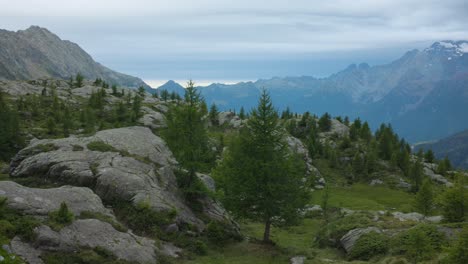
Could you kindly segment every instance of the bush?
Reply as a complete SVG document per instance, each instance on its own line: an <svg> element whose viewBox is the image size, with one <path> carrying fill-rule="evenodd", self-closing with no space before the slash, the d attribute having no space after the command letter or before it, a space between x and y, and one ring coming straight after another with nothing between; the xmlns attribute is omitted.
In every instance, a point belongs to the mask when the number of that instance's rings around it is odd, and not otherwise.
<svg viewBox="0 0 468 264"><path fill-rule="evenodd" d="M95 141L87 144L87 148L92 151L107 152L120 152L117 150L112 146L108 144L101 141Z"/></svg>
<svg viewBox="0 0 468 264"><path fill-rule="evenodd" d="M440 233L435 226L430 225L426 224L421 224L404 232L395 237L392 243L392 252L395 254L403 254L412 261L418 262L432 258L434 256L435 252L441 249L443 244L445 241L443 234Z"/></svg>
<svg viewBox="0 0 468 264"><path fill-rule="evenodd" d="M83 250L76 252L69 252L65 253L61 252L48 252L41 255L41 257L46 264L101 264L129 264L129 262L123 260L119 260L114 257L111 253L104 249L98 247L93 249Z"/></svg>
<svg viewBox="0 0 468 264"><path fill-rule="evenodd" d="M388 239L385 235L375 232L371 232L361 236L357 241L349 254L349 258L351 259L368 260L377 255L384 254L388 251L388 245L387 241Z"/></svg>
<svg viewBox="0 0 468 264"><path fill-rule="evenodd" d="M118 231L123 232L127 232L128 230L126 227L118 222L114 221L110 216L97 212L86 211L82 211L79 216L79 219L96 219L102 221L102 222L106 222L110 224Z"/></svg>
<svg viewBox="0 0 468 264"><path fill-rule="evenodd" d="M0 220L0 238L3 237L7 238L8 237L13 237L15 233L15 226L8 221L6 220Z"/></svg>
<svg viewBox="0 0 468 264"><path fill-rule="evenodd" d="M463 264L468 263L468 227L465 227L460 233L458 237L458 239L455 243L452 248L450 248L449 254L447 257L442 263L453 264Z"/></svg>
<svg viewBox="0 0 468 264"><path fill-rule="evenodd" d="M199 255L206 255L208 252L208 248L206 244L202 241L200 240L196 240L193 244L192 248L190 249L194 252Z"/></svg>
<svg viewBox="0 0 468 264"><path fill-rule="evenodd" d="M53 221L60 225L63 225L71 223L73 221L74 217L73 213L70 211L69 210L67 204L64 202L62 202L60 206L59 210L51 212L49 215L49 218Z"/></svg>
<svg viewBox="0 0 468 264"><path fill-rule="evenodd" d="M134 231L142 235L147 235L154 236L161 232L160 231L161 227L165 226L174 222L175 217L177 216L177 212L175 209L167 211L161 211L157 212L152 209L149 203L145 202L141 202L134 206L129 202L121 200L115 200L111 203L115 209L115 212L118 218Z"/></svg>
<svg viewBox="0 0 468 264"><path fill-rule="evenodd" d="M36 235L33 230L38 226L39 226L40 222L34 218L30 217L23 216L23 217L18 218L16 222L14 223L15 227L15 234L19 235L20 237L26 241L31 241L35 239Z"/></svg>
<svg viewBox="0 0 468 264"><path fill-rule="evenodd" d="M214 244L221 245L231 240L240 241L242 238L229 224L217 221L211 221L207 226L205 231L206 235L210 241L214 243Z"/></svg>

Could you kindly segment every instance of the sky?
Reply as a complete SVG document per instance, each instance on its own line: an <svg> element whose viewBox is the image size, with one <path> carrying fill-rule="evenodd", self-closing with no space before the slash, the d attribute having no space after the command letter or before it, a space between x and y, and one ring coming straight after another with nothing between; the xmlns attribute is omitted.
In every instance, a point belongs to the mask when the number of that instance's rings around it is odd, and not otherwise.
<svg viewBox="0 0 468 264"><path fill-rule="evenodd" d="M230 83L280 76L298 76L305 75L324 77L343 69L349 64L366 62L372 65L387 63L401 56L407 51L415 48L423 49L435 41L448 39L455 40L468 39L468 1L464 0L301 0L238 0L234 1L216 0L84 0L74 1L52 0L0 0L0 28L10 30L26 29L31 25L46 27L61 38L77 43L97 61L115 70L140 77L154 87L169 79L181 82L192 78L199 84L214 82Z"/></svg>

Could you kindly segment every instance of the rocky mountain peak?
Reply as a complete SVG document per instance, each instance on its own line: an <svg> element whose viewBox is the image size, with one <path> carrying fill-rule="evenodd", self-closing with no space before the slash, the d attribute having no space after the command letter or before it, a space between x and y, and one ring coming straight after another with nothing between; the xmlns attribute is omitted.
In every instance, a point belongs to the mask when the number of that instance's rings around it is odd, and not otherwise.
<svg viewBox="0 0 468 264"><path fill-rule="evenodd" d="M460 40L461 41L445 40L433 43L430 47L425 49L424 51L428 53L434 54L447 55L458 56L462 56L466 53L468 53L468 41Z"/></svg>

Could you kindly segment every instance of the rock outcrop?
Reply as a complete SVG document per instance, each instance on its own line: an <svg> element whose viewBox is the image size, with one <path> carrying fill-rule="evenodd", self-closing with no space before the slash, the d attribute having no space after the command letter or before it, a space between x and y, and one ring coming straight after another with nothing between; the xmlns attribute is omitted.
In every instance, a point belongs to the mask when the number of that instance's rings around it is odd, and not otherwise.
<svg viewBox="0 0 468 264"><path fill-rule="evenodd" d="M7 206L24 214L39 217L47 217L50 212L58 210L62 202L66 203L75 216L79 216L83 212L98 213L113 218L115 217L110 210L104 207L100 198L88 188L84 187L63 186L58 188L45 189L31 188L25 187L10 181L0 181L0 197L7 197Z"/></svg>
<svg viewBox="0 0 468 264"><path fill-rule="evenodd" d="M331 119L331 126L330 131L326 132L319 133L319 136L323 138L327 138L332 136L333 135L339 135L337 136L341 138L344 137L349 136L349 127L345 125L339 121L335 119Z"/></svg>
<svg viewBox="0 0 468 264"><path fill-rule="evenodd" d="M84 219L74 221L73 223L63 228L59 231L54 231L47 226L40 226L34 230L37 235L37 237L34 243L36 250L47 251L73 252L81 248L102 248L110 252L115 256L120 259L138 263L156 263L156 258L154 241L137 236L131 233L125 233L117 231L110 224L94 219Z"/></svg>
<svg viewBox="0 0 468 264"><path fill-rule="evenodd" d="M233 112L220 112L218 115L218 124L221 125L228 125L233 128L239 128L242 124L243 123L239 116L238 116Z"/></svg>
<svg viewBox="0 0 468 264"><path fill-rule="evenodd" d="M163 140L152 133L150 129L143 127L128 127L101 131L90 137L40 140L35 141L16 155L10 166L10 173L12 177L40 177L55 182L77 186L89 187L105 202L121 199L130 201L136 204L143 202L149 203L152 208L157 211L177 210L177 221L194 225L200 230L204 228L203 222L199 219L195 215L185 203L181 193L177 187L176 178L173 172L173 167L176 163L175 159ZM96 141L98 146L91 147L90 142L96 145Z"/></svg>

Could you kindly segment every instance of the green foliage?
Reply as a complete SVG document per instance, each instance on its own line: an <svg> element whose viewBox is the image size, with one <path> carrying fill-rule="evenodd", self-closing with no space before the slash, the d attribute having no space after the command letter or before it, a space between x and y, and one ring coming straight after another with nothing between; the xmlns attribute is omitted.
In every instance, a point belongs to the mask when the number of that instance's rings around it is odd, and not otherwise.
<svg viewBox="0 0 468 264"><path fill-rule="evenodd" d="M424 158L426 162L431 163L433 163L435 161L435 157L434 153L430 148L429 151L428 149L424 155Z"/></svg>
<svg viewBox="0 0 468 264"><path fill-rule="evenodd" d="M241 120L244 120L246 117L245 111L243 106L240 108L239 117Z"/></svg>
<svg viewBox="0 0 468 264"><path fill-rule="evenodd" d="M444 159L438 162L437 173L444 175L446 175L447 171L451 170L452 168L452 166L450 161L447 156Z"/></svg>
<svg viewBox="0 0 468 264"><path fill-rule="evenodd" d="M231 241L238 241L242 240L242 238L233 228L230 224L217 221L211 221L207 226L205 231L204 231L206 235L211 242L216 245L223 245Z"/></svg>
<svg viewBox="0 0 468 264"><path fill-rule="evenodd" d="M20 122L18 113L9 107L2 91L0 89L0 122L1 126L0 131L0 160L7 161L12 156L21 148L24 146L24 142L20 126Z"/></svg>
<svg viewBox="0 0 468 264"><path fill-rule="evenodd" d="M392 246L392 252L395 254L403 254L410 260L414 263L417 263L421 261L431 259L435 255L436 251L440 250L445 242L444 235L439 232L435 226L426 224L421 224L404 232L400 234L393 238L391 242Z"/></svg>
<svg viewBox="0 0 468 264"><path fill-rule="evenodd" d="M290 224L299 219L298 210L304 206L308 199L308 191L302 182L305 172L305 168L303 160L290 153L280 126L278 115L273 106L268 93L264 90L259 101L258 107L252 111L245 128L241 130L239 136L230 143L227 153L213 174L220 184L220 187L224 193L224 199L226 207L231 210L239 217L261 221L265 223L264 242L269 241L269 235L270 225Z"/></svg>
<svg viewBox="0 0 468 264"><path fill-rule="evenodd" d="M138 89L137 93L139 97L140 96L142 98L144 98L146 94L145 88L142 86L141 85Z"/></svg>
<svg viewBox="0 0 468 264"><path fill-rule="evenodd" d="M468 263L468 227L465 227L459 234L457 240L451 248L450 247L449 253L447 257L442 263L451 264L464 264Z"/></svg>
<svg viewBox="0 0 468 264"><path fill-rule="evenodd" d="M190 249L194 252L199 255L206 255L208 251L208 247L207 246L203 241L199 240L195 240L195 241L192 245Z"/></svg>
<svg viewBox="0 0 468 264"><path fill-rule="evenodd" d="M213 103L210 108L209 114L209 118L212 124L214 125L218 125L218 116L219 112L217 107L216 104Z"/></svg>
<svg viewBox="0 0 468 264"><path fill-rule="evenodd" d="M117 230L121 232L127 232L128 230L127 228L118 222L117 222L111 217L98 212L86 211L82 211L79 216L78 218L81 219L97 219L103 222L106 222L110 224Z"/></svg>
<svg viewBox="0 0 468 264"><path fill-rule="evenodd" d="M160 91L160 97L163 101L167 101L169 98L169 92L167 90L164 90Z"/></svg>
<svg viewBox="0 0 468 264"><path fill-rule="evenodd" d="M167 129L162 133L168 145L183 168L188 171L188 176L184 182L180 182L180 187L184 189L187 198L193 198L188 190L196 183L196 172L201 171L208 171L214 164L214 154L209 147L207 131L204 126L203 118L204 114L201 108L202 103L204 102L199 93L194 87L194 83L190 81L186 90L185 99L184 103L171 106L166 116L167 124Z"/></svg>
<svg viewBox="0 0 468 264"><path fill-rule="evenodd" d="M426 216L430 215L434 208L434 194L431 180L428 179L424 180L424 181L422 186L416 195L415 200L415 206L416 210Z"/></svg>
<svg viewBox="0 0 468 264"><path fill-rule="evenodd" d="M331 127L331 118L330 114L326 113L320 117L320 118L318 122L318 126L320 130L320 131L325 132L330 131Z"/></svg>
<svg viewBox="0 0 468 264"><path fill-rule="evenodd" d="M424 174L423 171L423 166L421 161L419 157L417 160L410 165L409 175L408 175L411 180L413 184L412 187L413 191L418 191L423 179Z"/></svg>
<svg viewBox="0 0 468 264"><path fill-rule="evenodd" d="M442 213L445 221L450 222L461 222L465 220L468 208L468 195L466 194L466 190L462 183L458 179L453 187L449 188L443 193L442 198Z"/></svg>
<svg viewBox="0 0 468 264"><path fill-rule="evenodd" d="M78 73L75 78L75 82L74 86L77 87L82 87L83 85L84 78L82 74L80 73Z"/></svg>
<svg viewBox="0 0 468 264"><path fill-rule="evenodd" d="M49 219L56 224L59 228L70 223L74 220L74 215L68 208L67 204L64 202L62 202L59 209L55 211L49 213Z"/></svg>
<svg viewBox="0 0 468 264"><path fill-rule="evenodd" d="M141 235L155 236L161 234L161 228L169 224L173 223L175 218L177 214L176 210L164 211L157 212L153 210L148 202L141 202L136 205L133 205L129 202L121 200L116 200L111 203L119 220L124 223L130 228L137 233Z"/></svg>
<svg viewBox="0 0 468 264"><path fill-rule="evenodd" d="M368 260L375 256L385 254L388 250L388 238L384 235L380 233L375 232L371 232L361 236L356 242L350 253L348 257L351 259Z"/></svg>
<svg viewBox="0 0 468 264"><path fill-rule="evenodd" d="M98 248L81 250L77 252L48 252L44 253L41 257L46 264L130 264L130 262L118 259L105 249L97 247Z"/></svg>
<svg viewBox="0 0 468 264"><path fill-rule="evenodd" d="M117 150L112 146L102 141L94 141L87 144L87 148L92 151L107 152L120 152Z"/></svg>

